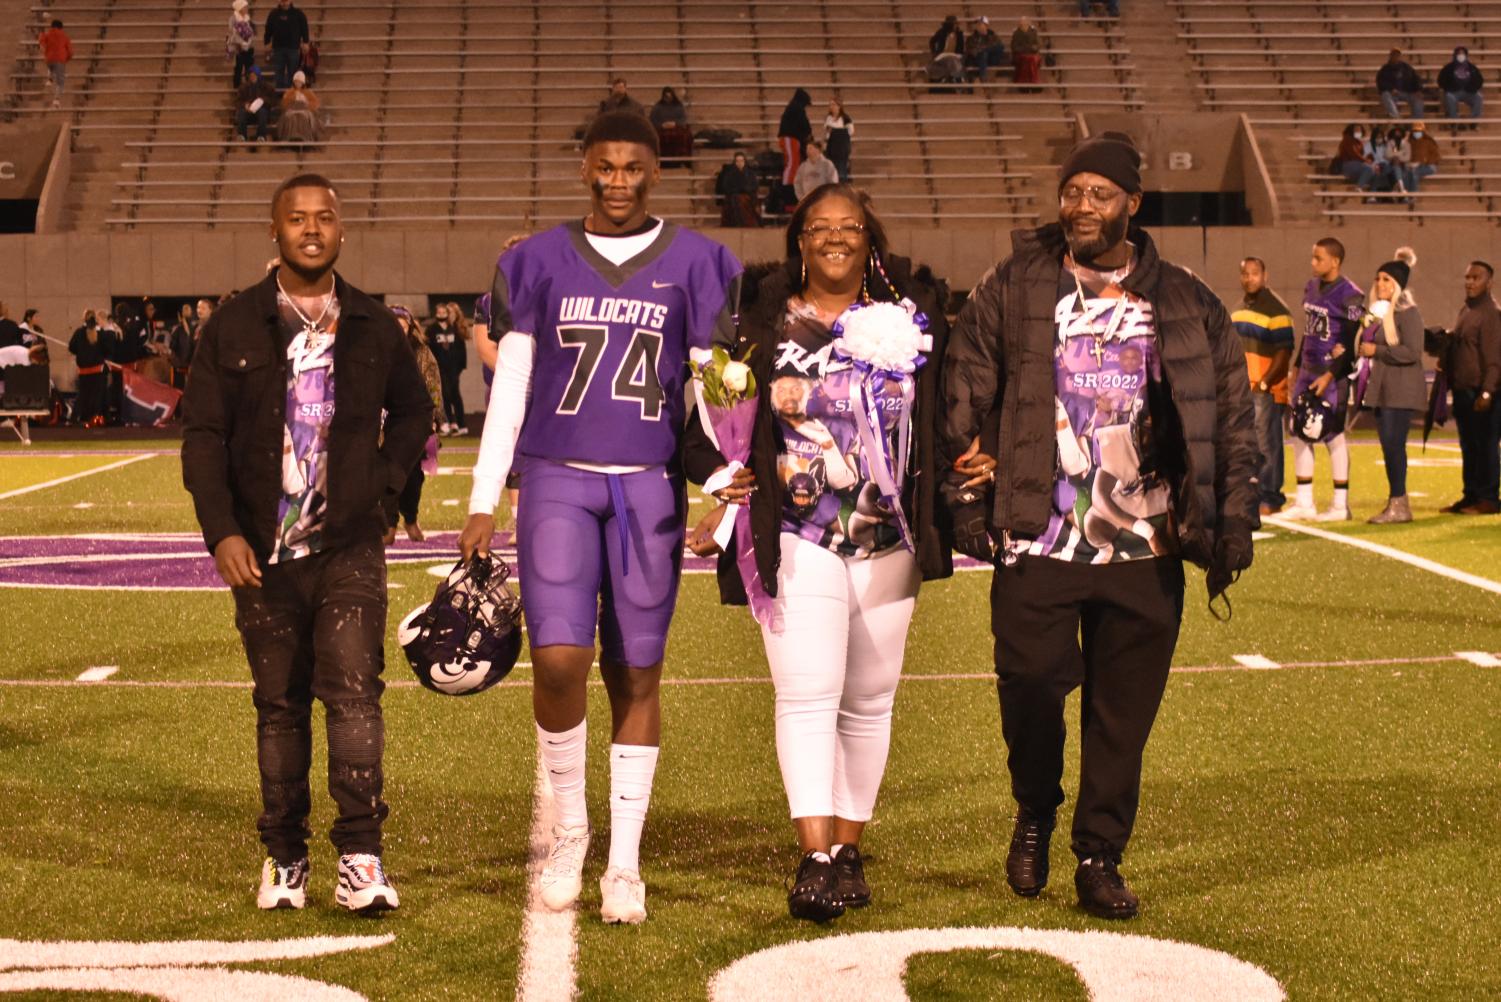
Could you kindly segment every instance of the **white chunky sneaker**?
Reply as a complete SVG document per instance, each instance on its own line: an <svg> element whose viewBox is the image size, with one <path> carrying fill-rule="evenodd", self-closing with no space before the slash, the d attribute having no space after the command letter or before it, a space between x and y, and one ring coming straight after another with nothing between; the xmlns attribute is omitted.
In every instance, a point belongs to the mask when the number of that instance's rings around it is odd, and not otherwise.
<svg viewBox="0 0 1501 1002"><path fill-rule="evenodd" d="M552 911L563 911L574 905L580 895L582 886L582 869L590 838L590 829L586 826L572 828L556 824L553 829L553 845L546 865L540 877L540 889L543 903Z"/></svg>
<svg viewBox="0 0 1501 1002"><path fill-rule="evenodd" d="M1318 520L1319 514L1315 507L1293 504L1286 507L1278 513L1278 517L1293 521L1309 521Z"/></svg>
<svg viewBox="0 0 1501 1002"><path fill-rule="evenodd" d="M1350 509L1346 506L1332 506L1314 517L1317 522L1328 522L1349 521L1353 518Z"/></svg>
<svg viewBox="0 0 1501 1002"><path fill-rule="evenodd" d="M640 924L647 915L645 903L646 888L638 871L610 866L600 880L602 902L600 911L602 920L608 924Z"/></svg>
<svg viewBox="0 0 1501 1002"><path fill-rule="evenodd" d="M356 853L341 855L338 867L338 884L335 896L336 904L352 911L370 913L399 908L399 899L396 891L384 873L381 858L374 854Z"/></svg>
<svg viewBox="0 0 1501 1002"><path fill-rule="evenodd" d="M260 884L257 895L257 907L264 910L283 909L303 909L306 899L306 882L309 866L307 857L286 865L279 864L269 855L263 862Z"/></svg>

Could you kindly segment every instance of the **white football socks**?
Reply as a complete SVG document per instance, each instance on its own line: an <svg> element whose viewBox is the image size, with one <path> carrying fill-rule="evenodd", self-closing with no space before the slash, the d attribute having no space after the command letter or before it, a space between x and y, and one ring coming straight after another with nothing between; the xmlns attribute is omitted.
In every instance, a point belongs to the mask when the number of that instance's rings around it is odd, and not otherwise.
<svg viewBox="0 0 1501 1002"><path fill-rule="evenodd" d="M610 757L611 792L610 796L611 832L608 866L639 872L639 847L649 804L659 749L653 746L611 744Z"/></svg>
<svg viewBox="0 0 1501 1002"><path fill-rule="evenodd" d="M537 725L537 734L541 757L553 794L558 824L572 828L587 827L588 821L585 794L585 772L587 741L587 719L570 729L562 732L550 732Z"/></svg>

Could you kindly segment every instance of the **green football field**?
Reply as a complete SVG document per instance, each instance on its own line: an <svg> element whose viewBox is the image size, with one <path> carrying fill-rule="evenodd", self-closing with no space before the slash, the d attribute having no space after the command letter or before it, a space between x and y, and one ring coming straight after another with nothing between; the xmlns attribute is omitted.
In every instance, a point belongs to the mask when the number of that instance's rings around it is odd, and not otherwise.
<svg viewBox="0 0 1501 1002"><path fill-rule="evenodd" d="M333 818L315 758L312 889L305 912L258 913L257 785L248 677L225 590L145 590L129 583L153 568L203 563L184 536L195 528L171 441L58 440L0 452L0 991L19 998L540 999L1017 999L1248 999L1212 973L1274 979L1289 1000L1501 999L1501 896L1490 879L1501 835L1501 519L1443 517L1436 509L1457 497L1458 452L1451 441L1412 447L1415 523L1391 528L1363 524L1385 501L1379 448L1365 440L1354 444L1353 522L1303 531L1267 524L1252 567L1232 590L1234 619L1214 621L1195 571L1173 677L1147 753L1140 818L1122 870L1144 903L1136 921L1106 924L1076 909L1064 817L1053 850L1053 884L1031 902L1008 892L1002 869L1012 817L990 662L987 573L970 572L924 586L909 643L885 787L864 844L875 903L820 928L787 917L783 884L797 860L772 741L772 692L757 631L745 610L720 608L712 575L686 576L669 647L663 749L642 853L650 916L642 927L604 927L596 914L607 839L607 702L592 690L590 801L596 835L576 916L529 913L528 866L539 799L526 661L503 686L470 699L446 699L416 687L393 639L397 620L429 595L447 555L393 564L388 654L386 863L402 895L402 910L377 920L351 916L332 905L334 852L322 836ZM423 501L426 529L451 533L461 525L474 440L448 449ZM67 556L104 536L142 543L146 557ZM828 993L797 987L811 966L829 972ZM1127 991L1114 982L1135 964L1150 971Z"/></svg>

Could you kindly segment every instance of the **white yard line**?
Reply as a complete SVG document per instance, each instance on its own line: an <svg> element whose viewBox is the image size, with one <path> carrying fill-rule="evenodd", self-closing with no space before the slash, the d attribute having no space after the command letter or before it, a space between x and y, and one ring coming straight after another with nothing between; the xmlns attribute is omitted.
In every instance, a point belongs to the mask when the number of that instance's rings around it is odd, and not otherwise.
<svg viewBox="0 0 1501 1002"><path fill-rule="evenodd" d="M147 453L132 456L105 465L37 484L0 493L0 501L60 485L93 475L117 469L139 461L151 458L153 454Z"/></svg>
<svg viewBox="0 0 1501 1002"><path fill-rule="evenodd" d="M1276 516L1267 516L1263 521L1287 530L1346 545L1392 559L1463 584L1501 595L1501 583L1490 579L1458 570L1395 548L1372 542L1363 538L1337 533Z"/></svg>
<svg viewBox="0 0 1501 1002"><path fill-rule="evenodd" d="M1279 663L1259 654L1246 654L1242 655L1233 655L1233 660L1238 664L1246 668L1256 670L1272 670L1282 667Z"/></svg>
<svg viewBox="0 0 1501 1002"><path fill-rule="evenodd" d="M1172 667L1171 673L1231 673L1273 670L1444 664L1457 662L1482 667L1501 667L1501 657L1487 652L1463 651L1455 654L1323 661L1275 662L1265 659L1269 666L1249 666L1239 663L1223 665L1181 665ZM202 680L132 680L112 678L96 682L81 682L74 679L0 679L0 687L31 688L63 688L85 686L101 688L180 689L250 689L250 681ZM770 685L769 676L744 676L746 677L664 678L660 685L693 687L717 686ZM966 673L903 674L902 683L966 681L989 681L995 678L993 671ZM526 679L510 679L496 684L495 689L531 688L531 681ZM415 689L421 686L414 680L398 679L385 683L389 689ZM603 687L603 681L594 678L589 684L594 687ZM516 667L530 667L530 662L518 662Z"/></svg>
<svg viewBox="0 0 1501 1002"><path fill-rule="evenodd" d="M104 681L119 671L118 666L95 666L87 669L78 675L75 681L85 683L96 683Z"/></svg>
<svg viewBox="0 0 1501 1002"><path fill-rule="evenodd" d="M540 879L551 848L551 834L556 818L552 791L539 754L534 779L535 792L528 870L528 906L523 921L523 939L519 961L516 997L520 1002L569 1002L575 997L577 945L576 909L553 913L541 900Z"/></svg>

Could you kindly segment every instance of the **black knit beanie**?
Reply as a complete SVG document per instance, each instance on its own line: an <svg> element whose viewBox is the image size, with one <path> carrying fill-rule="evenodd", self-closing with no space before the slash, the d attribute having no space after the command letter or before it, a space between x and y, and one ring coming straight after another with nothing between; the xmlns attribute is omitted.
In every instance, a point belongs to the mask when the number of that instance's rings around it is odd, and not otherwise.
<svg viewBox="0 0 1501 1002"><path fill-rule="evenodd" d="M1120 132L1108 131L1079 142L1068 153L1059 171L1059 186L1060 190L1075 174L1092 173L1108 178L1128 193L1137 193L1141 191L1140 170L1141 156L1130 136Z"/></svg>
<svg viewBox="0 0 1501 1002"><path fill-rule="evenodd" d="M1386 274L1394 280L1400 288L1406 289L1410 276L1410 265L1402 260L1394 260L1381 265L1377 272Z"/></svg>

